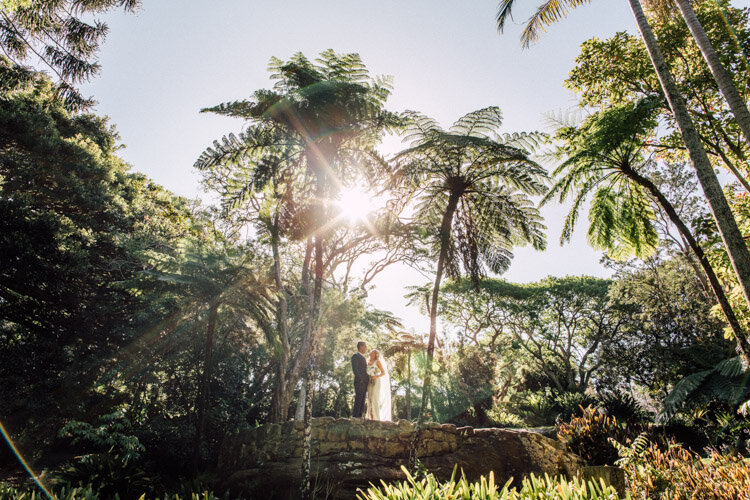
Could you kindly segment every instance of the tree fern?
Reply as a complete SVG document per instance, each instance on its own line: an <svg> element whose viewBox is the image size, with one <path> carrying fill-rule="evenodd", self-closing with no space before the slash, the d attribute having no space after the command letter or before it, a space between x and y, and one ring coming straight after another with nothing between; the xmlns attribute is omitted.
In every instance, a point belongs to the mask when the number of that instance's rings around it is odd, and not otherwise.
<svg viewBox="0 0 750 500"><path fill-rule="evenodd" d="M703 404L715 399L726 403L739 410L745 405L750 398L750 388L747 383L747 369L739 355L725 360L717 364L714 368L697 372L686 377L679 381L665 399L663 403L663 409L657 416L657 420L664 422L670 419L682 409L688 406Z"/></svg>
<svg viewBox="0 0 750 500"><path fill-rule="evenodd" d="M443 273L455 279L465 271L476 284L487 269L498 273L507 270L511 260L513 246L530 243L536 248L544 248L543 226L537 208L529 201L529 196L545 193L547 172L529 157L529 151L523 149L519 134L504 141L499 131L503 116L497 107L488 107L470 113L460 118L446 131L435 120L415 112L408 112L404 140L410 146L395 156L394 184L408 190L416 190L415 220L429 231L433 250L438 262L432 297L428 297L430 317L430 331L427 347L427 365L418 427L423 422L431 384L431 366L436 338L436 324L439 288ZM410 454L413 462L416 444L414 440Z"/></svg>
<svg viewBox="0 0 750 500"><path fill-rule="evenodd" d="M555 183L540 203L545 204L554 199L563 202L569 197L574 197L573 204L565 220L560 242L570 241L580 211L587 200L591 200L589 219L588 240L593 247L609 251L614 258L624 258L630 255L645 258L654 252L659 239L654 226L655 213L652 207L654 201L644 187L635 180L643 177L638 171L647 162L642 153L646 136L653 124L654 101L649 98L633 105L624 105L596 113L577 126L560 128L555 136L563 143L558 147L557 155L564 159L553 173Z"/></svg>

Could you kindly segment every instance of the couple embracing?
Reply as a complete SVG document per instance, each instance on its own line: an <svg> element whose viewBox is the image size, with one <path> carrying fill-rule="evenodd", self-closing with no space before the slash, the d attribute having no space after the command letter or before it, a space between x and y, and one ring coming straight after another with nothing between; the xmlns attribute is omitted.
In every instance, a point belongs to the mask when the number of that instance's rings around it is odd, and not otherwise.
<svg viewBox="0 0 750 500"><path fill-rule="evenodd" d="M368 353L366 343L360 340L357 344L357 351L351 359L354 376L355 399L352 416L358 418L364 417L371 420L391 421L391 393L390 382L387 365L378 350L374 349Z"/></svg>

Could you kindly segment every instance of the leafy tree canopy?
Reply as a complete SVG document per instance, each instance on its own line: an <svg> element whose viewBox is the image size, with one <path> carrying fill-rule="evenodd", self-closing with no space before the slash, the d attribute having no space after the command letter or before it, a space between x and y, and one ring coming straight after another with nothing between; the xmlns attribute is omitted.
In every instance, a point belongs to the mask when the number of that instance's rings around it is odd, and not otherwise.
<svg viewBox="0 0 750 500"><path fill-rule="evenodd" d="M56 93L62 97L68 109L81 109L92 105L93 101L80 95L74 85L90 78L99 72L100 67L96 59L96 54L109 29L104 22L85 20L88 16L119 7L132 13L140 4L140 0L3 0L0 4L0 47L5 55L18 65L20 70L28 76L32 74L30 67L23 65L35 60L39 61L55 74L58 80L54 87Z"/></svg>

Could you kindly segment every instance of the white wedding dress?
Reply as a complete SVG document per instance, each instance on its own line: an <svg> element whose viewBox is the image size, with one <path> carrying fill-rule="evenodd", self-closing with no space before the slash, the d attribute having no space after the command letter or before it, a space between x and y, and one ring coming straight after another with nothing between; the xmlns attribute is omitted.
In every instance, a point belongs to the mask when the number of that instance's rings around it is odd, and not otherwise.
<svg viewBox="0 0 750 500"><path fill-rule="evenodd" d="M381 363L384 370L384 375L373 379L368 389L368 393L367 400L368 406L366 414L366 418L371 420L392 421L391 412L391 384L386 361L381 358ZM372 376L377 374L381 371L376 364L368 366L368 374Z"/></svg>

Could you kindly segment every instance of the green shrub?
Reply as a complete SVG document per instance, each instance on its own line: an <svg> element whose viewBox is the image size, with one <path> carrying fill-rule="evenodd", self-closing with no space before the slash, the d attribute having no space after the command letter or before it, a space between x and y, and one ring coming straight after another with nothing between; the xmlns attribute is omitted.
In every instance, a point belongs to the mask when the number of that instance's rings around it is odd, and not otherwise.
<svg viewBox="0 0 750 500"><path fill-rule="evenodd" d="M566 421L574 416L581 416L584 408L591 406L597 406L598 402L596 398L587 394L579 392L563 392L555 395L552 399L554 410L557 412L556 421Z"/></svg>
<svg viewBox="0 0 750 500"><path fill-rule="evenodd" d="M146 474L139 462L144 448L136 437L132 433L132 425L120 410L100 417L96 425L78 421L69 421L59 432L59 437L71 440L71 444L86 451L63 466L57 474L57 482L82 487L92 484L103 497L109 497L117 493L130 497L137 496L152 486L152 481Z"/></svg>
<svg viewBox="0 0 750 500"><path fill-rule="evenodd" d="M584 482L577 479L567 480L563 478L538 477L533 475L523 479L520 489L511 488L511 479L501 489L495 485L493 472L486 479L483 475L478 482L468 482L464 475L457 481L455 469L453 476L449 481L441 483L432 474L428 474L421 480L417 480L402 466L403 471L407 477L406 481L389 484L383 482L380 488L373 485L364 492L360 491L356 497L360 500L425 500L430 499L449 500L454 499L491 500L515 500L534 499L557 500L613 500L618 498L615 488L594 482Z"/></svg>
<svg viewBox="0 0 750 500"><path fill-rule="evenodd" d="M493 427L500 427L519 428L524 426L524 422L520 417L497 406L493 406L487 413L488 418L491 422Z"/></svg>
<svg viewBox="0 0 750 500"><path fill-rule="evenodd" d="M555 405L553 394L549 391L531 392L527 391L518 394L510 408L510 412L516 415L528 426L534 427L554 424L559 412Z"/></svg>
<svg viewBox="0 0 750 500"><path fill-rule="evenodd" d="M0 500L44 500L48 498L46 494L37 489L31 490L25 490L13 487L4 483L0 483ZM99 500L100 496L90 487L63 487L54 493L55 500Z"/></svg>
<svg viewBox="0 0 750 500"><path fill-rule="evenodd" d="M616 390L615 391L607 392L600 394L598 406L602 408L607 415L613 416L623 423L642 423L650 420L650 415L632 395Z"/></svg>

